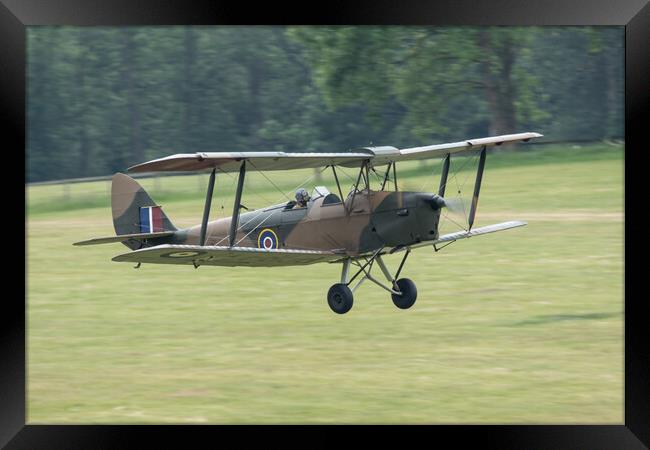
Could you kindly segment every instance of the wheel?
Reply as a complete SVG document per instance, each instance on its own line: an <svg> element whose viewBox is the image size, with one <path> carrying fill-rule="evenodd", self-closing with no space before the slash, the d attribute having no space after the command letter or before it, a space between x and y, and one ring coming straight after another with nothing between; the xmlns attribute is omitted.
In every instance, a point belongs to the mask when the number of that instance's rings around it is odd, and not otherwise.
<svg viewBox="0 0 650 450"><path fill-rule="evenodd" d="M343 314L349 311L353 305L353 294L349 287L344 284L339 283L333 285L328 292L327 299L330 307L336 314Z"/></svg>
<svg viewBox="0 0 650 450"><path fill-rule="evenodd" d="M392 294L392 298L393 302L398 308L403 309L407 309L411 307L415 302L417 297L417 289L415 283L411 280L406 278L398 279L396 283L402 295Z"/></svg>

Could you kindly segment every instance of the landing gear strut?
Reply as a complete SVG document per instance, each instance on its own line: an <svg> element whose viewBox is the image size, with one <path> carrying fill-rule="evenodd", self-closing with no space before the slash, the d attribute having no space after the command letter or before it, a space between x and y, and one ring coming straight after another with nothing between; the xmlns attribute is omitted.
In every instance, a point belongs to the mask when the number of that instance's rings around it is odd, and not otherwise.
<svg viewBox="0 0 650 450"><path fill-rule="evenodd" d="M347 258L343 263L341 278L341 282L334 285L330 288L327 298L330 307L336 314L343 314L347 312L352 308L353 302L353 293L365 280L369 280L391 293L391 297L394 304L401 309L408 309L415 303L417 296L417 290L414 282L407 278L397 279L410 252L410 249L407 250L395 276L393 277L383 261L380 254L383 249L378 249L371 257L365 258L365 264L361 264L360 260L354 260ZM372 267L375 261L390 284L390 288L375 278L371 274ZM349 279L349 270L352 263L360 268L353 277ZM360 280L351 288L349 286L362 272L363 274Z"/></svg>

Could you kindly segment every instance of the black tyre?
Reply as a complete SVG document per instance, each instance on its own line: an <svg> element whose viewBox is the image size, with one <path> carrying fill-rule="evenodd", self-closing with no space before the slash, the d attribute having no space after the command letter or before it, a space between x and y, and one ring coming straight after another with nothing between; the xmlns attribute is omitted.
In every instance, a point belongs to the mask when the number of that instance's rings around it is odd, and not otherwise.
<svg viewBox="0 0 650 450"><path fill-rule="evenodd" d="M349 287L344 284L339 283L334 285L329 289L327 297L328 303L331 309L338 314L344 314L352 308L353 304L353 294Z"/></svg>
<svg viewBox="0 0 650 450"><path fill-rule="evenodd" d="M403 309L407 309L411 307L415 302L417 297L417 289L415 283L411 280L406 278L398 279L396 283L402 295L391 294L393 302L398 308Z"/></svg>

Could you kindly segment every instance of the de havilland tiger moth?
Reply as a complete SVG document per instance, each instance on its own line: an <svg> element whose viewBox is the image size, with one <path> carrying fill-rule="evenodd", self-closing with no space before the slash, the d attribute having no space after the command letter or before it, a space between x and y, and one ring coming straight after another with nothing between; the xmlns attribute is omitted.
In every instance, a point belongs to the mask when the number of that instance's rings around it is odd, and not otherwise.
<svg viewBox="0 0 650 450"><path fill-rule="evenodd" d="M390 146L365 147L339 153L239 152L212 152L177 154L129 167L128 172L210 172L201 224L178 230L162 210L133 178L120 173L114 175L112 181L112 215L116 236L92 239L75 243L81 245L121 242L133 251L113 257L113 261L135 263L174 264L198 266L291 266L324 262L342 264L340 283L333 284L327 294L328 305L335 313L344 314L353 307L353 292L367 279L389 292L393 302L399 309L408 309L416 302L417 290L413 280L399 277L411 250L427 246L436 250L458 240L527 225L522 221L509 221L473 229L488 147L526 141L543 136L533 131L442 144L400 149ZM296 192L296 200L243 213L242 197L246 171L279 171L306 168L332 169L336 184L336 192L318 185L311 196L302 188ZM440 236L438 230L442 208L452 208L452 202L444 197L452 155L474 152L478 154L478 164L466 229ZM438 193L401 191L397 187L397 162L443 158ZM239 173L232 217L209 221L216 173ZM336 168L356 168L356 179L350 191L344 195ZM381 257L400 252L404 254L394 276ZM371 273L376 265L386 279L385 284ZM371 188L371 171L378 176L376 189Z"/></svg>

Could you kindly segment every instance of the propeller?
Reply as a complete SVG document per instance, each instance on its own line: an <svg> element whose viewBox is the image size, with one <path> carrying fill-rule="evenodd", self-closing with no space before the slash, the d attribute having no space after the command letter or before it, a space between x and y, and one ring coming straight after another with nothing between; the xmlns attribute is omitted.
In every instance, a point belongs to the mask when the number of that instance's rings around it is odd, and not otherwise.
<svg viewBox="0 0 650 450"><path fill-rule="evenodd" d="M466 210L466 202L462 198L457 197L453 198L444 198L444 205L448 210L450 212L454 214L465 215Z"/></svg>
<svg viewBox="0 0 650 450"><path fill-rule="evenodd" d="M462 198L445 198L439 195L434 194L426 199L433 209L436 210L440 209L444 207L448 209L451 213L462 214L466 211L465 207L465 203Z"/></svg>

